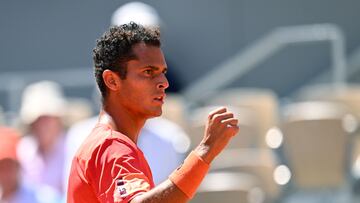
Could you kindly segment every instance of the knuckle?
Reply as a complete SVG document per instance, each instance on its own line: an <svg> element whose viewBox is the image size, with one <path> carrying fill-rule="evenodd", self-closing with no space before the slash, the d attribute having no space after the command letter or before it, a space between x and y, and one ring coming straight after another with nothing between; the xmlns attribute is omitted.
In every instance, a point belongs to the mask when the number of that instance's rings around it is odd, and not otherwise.
<svg viewBox="0 0 360 203"><path fill-rule="evenodd" d="M222 117L218 114L217 114L213 116L213 120L215 121L219 121L221 118Z"/></svg>

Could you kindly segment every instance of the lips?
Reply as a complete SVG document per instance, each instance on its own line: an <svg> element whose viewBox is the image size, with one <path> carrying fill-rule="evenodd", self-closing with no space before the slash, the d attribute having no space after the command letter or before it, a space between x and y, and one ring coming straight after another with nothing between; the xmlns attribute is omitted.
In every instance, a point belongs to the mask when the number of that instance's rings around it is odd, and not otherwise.
<svg viewBox="0 0 360 203"><path fill-rule="evenodd" d="M159 102L164 103L165 97L166 99L166 94L162 94L164 95L160 95L154 98L154 100Z"/></svg>

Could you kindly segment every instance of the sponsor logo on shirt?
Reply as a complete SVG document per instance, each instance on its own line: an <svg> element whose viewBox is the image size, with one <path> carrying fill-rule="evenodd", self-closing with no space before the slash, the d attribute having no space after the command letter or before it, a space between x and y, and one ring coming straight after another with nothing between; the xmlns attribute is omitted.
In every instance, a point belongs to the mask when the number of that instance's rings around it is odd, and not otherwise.
<svg viewBox="0 0 360 203"><path fill-rule="evenodd" d="M122 198L125 198L127 195L127 191L125 187L125 184L126 180L118 179L116 183L117 185L117 190Z"/></svg>
<svg viewBox="0 0 360 203"><path fill-rule="evenodd" d="M144 174L140 173L131 173L133 174L128 174L120 178L114 179L115 183L114 194L113 193L114 200L120 202L124 200L127 200L133 197L133 196L150 190L151 188L147 178Z"/></svg>

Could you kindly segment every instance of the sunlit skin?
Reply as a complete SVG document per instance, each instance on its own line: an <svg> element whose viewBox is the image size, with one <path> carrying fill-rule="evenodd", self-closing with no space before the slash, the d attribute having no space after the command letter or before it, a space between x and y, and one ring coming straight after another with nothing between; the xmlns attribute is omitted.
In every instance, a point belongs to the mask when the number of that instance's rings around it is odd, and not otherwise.
<svg viewBox="0 0 360 203"><path fill-rule="evenodd" d="M127 62L127 70L126 79L121 79L118 74L110 70L105 70L103 73L103 78L107 88L108 94L104 101L104 107L100 117L100 122L106 123L112 126L113 128L126 135L136 143L137 141L138 135L146 120L153 117L160 116L162 113L162 106L166 96L165 91L169 84L165 75L167 70L167 67L163 53L161 48L143 43L139 43L133 46L133 52L138 58Z"/></svg>

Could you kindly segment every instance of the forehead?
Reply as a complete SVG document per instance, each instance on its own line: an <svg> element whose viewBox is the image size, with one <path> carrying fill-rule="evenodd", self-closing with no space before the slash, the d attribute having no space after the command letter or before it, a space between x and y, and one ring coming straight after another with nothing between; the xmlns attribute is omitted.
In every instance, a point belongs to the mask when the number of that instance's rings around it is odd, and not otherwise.
<svg viewBox="0 0 360 203"><path fill-rule="evenodd" d="M135 63L139 63L145 65L164 66L166 66L166 64L163 53L160 47L144 44L146 43L138 43L133 46L132 50L135 55L136 55L136 59L132 60L129 61L128 64Z"/></svg>

